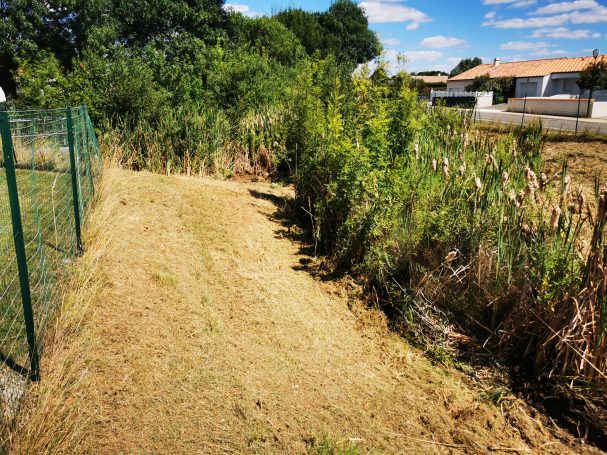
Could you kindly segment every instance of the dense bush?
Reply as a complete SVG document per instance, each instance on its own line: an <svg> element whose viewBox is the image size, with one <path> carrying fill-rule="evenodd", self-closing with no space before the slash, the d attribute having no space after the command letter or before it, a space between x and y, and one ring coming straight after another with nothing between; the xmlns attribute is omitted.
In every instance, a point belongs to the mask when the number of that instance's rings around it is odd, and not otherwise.
<svg viewBox="0 0 607 455"><path fill-rule="evenodd" d="M8 93L12 106L20 108L87 104L96 124L126 154L123 160L138 168L149 166L156 171L203 169L207 172L231 173L240 170L263 173L276 172L278 158L283 159L285 170L294 160L285 152L288 141L294 141L284 133L296 90L294 84L313 61L313 54L334 61L341 79L358 64L376 57L381 50L378 38L368 27L367 19L361 9L351 0L339 0L325 13L301 13L314 20L321 32L313 50L302 43L302 29L273 17L250 18L224 10L223 0L174 0L73 2L33 0L0 3L0 38L7 44L0 52L0 83Z"/></svg>
<svg viewBox="0 0 607 455"><path fill-rule="evenodd" d="M301 156L300 173L296 181L298 203L314 214L314 231L318 244L333 257L337 267L360 275L400 318L407 329L440 336L446 322L479 337L517 362L537 366L536 373L580 377L605 381L606 269L600 265L606 256L603 248L607 192L597 184L595 194L586 194L582 188L575 189L566 169L551 179L542 172L542 130L540 125L508 135L492 138L473 133L468 116L440 108L427 115L419 109L409 90L394 83L378 84L364 71L353 78L350 86L336 86L324 109L325 125L318 130L318 137Z"/></svg>

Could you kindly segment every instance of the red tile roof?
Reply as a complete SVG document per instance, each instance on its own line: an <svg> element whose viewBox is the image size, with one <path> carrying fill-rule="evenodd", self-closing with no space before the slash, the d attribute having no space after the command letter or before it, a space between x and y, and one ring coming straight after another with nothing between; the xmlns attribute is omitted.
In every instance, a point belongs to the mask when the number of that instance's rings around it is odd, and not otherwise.
<svg viewBox="0 0 607 455"><path fill-rule="evenodd" d="M410 78L416 80L421 80L426 83L447 83L448 77L449 76L422 76L414 75Z"/></svg>
<svg viewBox="0 0 607 455"><path fill-rule="evenodd" d="M580 72L594 61L593 57L564 57L560 58L510 62L504 62L495 67L493 63L479 65L469 70L459 74L449 79L451 81L471 80L476 77L488 74L491 78L504 77L542 77L554 73L559 73ZM597 60L607 61L607 55L601 55Z"/></svg>

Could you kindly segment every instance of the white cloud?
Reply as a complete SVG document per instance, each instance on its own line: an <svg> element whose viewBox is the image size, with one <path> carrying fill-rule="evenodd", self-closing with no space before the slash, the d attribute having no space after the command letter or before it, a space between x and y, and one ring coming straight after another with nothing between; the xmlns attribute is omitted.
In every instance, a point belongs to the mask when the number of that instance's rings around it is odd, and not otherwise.
<svg viewBox="0 0 607 455"><path fill-rule="evenodd" d="M448 37L440 35L436 36L428 37L423 39L420 44L423 47L439 49L448 48L458 46L463 46L467 44L465 40L453 37Z"/></svg>
<svg viewBox="0 0 607 455"><path fill-rule="evenodd" d="M496 5L507 4L515 2L517 0L483 0L483 4L486 5Z"/></svg>
<svg viewBox="0 0 607 455"><path fill-rule="evenodd" d="M504 29L539 28L562 26L569 23L576 24L584 24L603 23L607 22L607 7L598 4L591 8L567 12L550 16L522 18L514 18L502 20L488 20L481 25ZM555 5L561 5L564 3L568 4L574 2L563 2ZM577 0L581 2L586 0Z"/></svg>
<svg viewBox="0 0 607 455"><path fill-rule="evenodd" d="M576 0L572 1L553 3L540 8L536 10L533 14L542 15L549 15L594 8L600 5L594 0Z"/></svg>
<svg viewBox="0 0 607 455"><path fill-rule="evenodd" d="M483 0L483 5L507 5L513 8L520 8L530 6L536 4L538 0Z"/></svg>
<svg viewBox="0 0 607 455"><path fill-rule="evenodd" d="M440 59L444 56L441 52L437 51L420 51L414 50L412 51L407 51L403 53L406 55L408 61L412 62L421 61L435 61Z"/></svg>
<svg viewBox="0 0 607 455"><path fill-rule="evenodd" d="M544 57L551 56L564 55L569 54L569 52L565 50L560 49L554 50L544 49L540 49L530 53L529 55L537 57Z"/></svg>
<svg viewBox="0 0 607 455"><path fill-rule="evenodd" d="M262 15L262 13L252 11L248 5L242 4L232 4L226 3L223 8L227 11L237 12L249 17L258 17Z"/></svg>
<svg viewBox="0 0 607 455"><path fill-rule="evenodd" d="M395 46L400 44L401 42L399 39L395 38L382 38L381 41L384 45L389 46Z"/></svg>
<svg viewBox="0 0 607 455"><path fill-rule="evenodd" d="M529 50L541 48L546 48L550 47L550 44L546 42L537 42L515 41L511 41L500 45L500 49L507 50Z"/></svg>
<svg viewBox="0 0 607 455"><path fill-rule="evenodd" d="M519 0L515 2L509 7L514 8L522 8L534 5L537 3L537 0Z"/></svg>
<svg viewBox="0 0 607 455"><path fill-rule="evenodd" d="M496 17L496 13L495 11L491 11L491 12L486 13L484 17L487 19L494 19Z"/></svg>
<svg viewBox="0 0 607 455"><path fill-rule="evenodd" d="M461 57L445 57L441 52L435 51L411 51L403 53L390 49L382 53L382 59L386 62L388 71L393 74L401 70L405 69L409 72L420 71L444 71L448 72L459 63ZM377 69L377 61L373 61L368 64L371 71ZM399 61L399 57L404 57L406 61Z"/></svg>
<svg viewBox="0 0 607 455"><path fill-rule="evenodd" d="M405 29L412 30L417 29L421 23L431 22L432 20L428 15L414 8L403 6L400 1L388 0L379 0L375 1L363 1L358 5L365 11L370 23L389 23L410 22Z"/></svg>
<svg viewBox="0 0 607 455"><path fill-rule="evenodd" d="M529 18L527 19L515 18L497 21L488 21L481 24L484 26L491 26L496 28L505 29L534 28L539 28L547 26L559 26L564 24L567 22L567 18L556 17L551 18Z"/></svg>
<svg viewBox="0 0 607 455"><path fill-rule="evenodd" d="M534 30L530 37L533 38L567 39L578 39L599 38L603 35L599 33L584 29L572 30L566 27L557 27L555 28L542 28Z"/></svg>

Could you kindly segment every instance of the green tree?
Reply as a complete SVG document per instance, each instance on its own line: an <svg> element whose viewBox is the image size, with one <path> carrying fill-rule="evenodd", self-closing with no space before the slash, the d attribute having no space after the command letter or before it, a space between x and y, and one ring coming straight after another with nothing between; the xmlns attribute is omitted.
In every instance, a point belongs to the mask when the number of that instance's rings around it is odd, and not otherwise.
<svg viewBox="0 0 607 455"><path fill-rule="evenodd" d="M581 90L589 90L587 115L590 116L590 102L594 90L601 90L607 88L607 60L595 61L587 67L587 68L580 72L580 77L577 83Z"/></svg>
<svg viewBox="0 0 607 455"><path fill-rule="evenodd" d="M337 56L339 61L350 62L353 66L367 62L379 56L382 50L381 44L376 34L368 28L368 20L364 12L357 4L350 0L336 0L331 6L327 12L320 15L319 21L325 32L325 43L327 50Z"/></svg>
<svg viewBox="0 0 607 455"><path fill-rule="evenodd" d="M301 42L310 56L318 52L322 58L330 54L334 55L340 63L348 65L352 68L359 64L367 62L379 56L382 50L381 44L375 33L368 28L368 20L364 12L357 4L350 0L336 0L326 13L312 13L297 9L290 9L279 13L274 17L291 29Z"/></svg>
<svg viewBox="0 0 607 455"><path fill-rule="evenodd" d="M16 89L14 75L18 68L18 61L47 59L48 55L39 55L40 51L48 51L59 57L62 64L68 63L74 54L71 45L68 20L68 11L60 1L26 0L13 0L9 1L0 1L0 39L2 43L0 47L0 83L10 94L14 94Z"/></svg>
<svg viewBox="0 0 607 455"><path fill-rule="evenodd" d="M323 38L324 40L324 31L320 24L319 19L320 13L312 13L299 9L291 8L278 13L273 17L282 23L295 34L309 55L314 55L315 51L320 51L324 49Z"/></svg>
<svg viewBox="0 0 607 455"><path fill-rule="evenodd" d="M507 99L514 96L515 86L515 78L500 77L496 78L491 78L488 74L476 77L470 85L466 87L466 91L480 91L493 92L494 102L498 104L507 102Z"/></svg>
<svg viewBox="0 0 607 455"><path fill-rule="evenodd" d="M463 59L457 64L455 68L453 68L449 74L449 77L453 77L457 75L475 67L482 64L482 60L478 57L471 58L467 58Z"/></svg>
<svg viewBox="0 0 607 455"><path fill-rule="evenodd" d="M66 93L65 88L67 83L60 63L53 54L46 51L39 51L37 60L18 61L19 66L19 70L16 78L20 88L19 95L19 104L22 107L41 108L49 108L66 105Z"/></svg>
<svg viewBox="0 0 607 455"><path fill-rule="evenodd" d="M239 13L233 13L229 15L228 24L228 30L231 38L236 44L241 46L248 45L252 50L265 55L285 66L292 66L305 57L306 53L296 34L281 22L274 18L263 17L259 18L248 18Z"/></svg>
<svg viewBox="0 0 607 455"><path fill-rule="evenodd" d="M410 74L412 75L425 76L449 76L449 74L443 71L420 71L418 72L414 72Z"/></svg>
<svg viewBox="0 0 607 455"><path fill-rule="evenodd" d="M223 8L224 0L112 0L111 15L118 20L118 40L127 45L141 46L151 42L159 43L176 36L187 33L202 39L208 43L214 43L222 34L221 32L225 26L226 14Z"/></svg>

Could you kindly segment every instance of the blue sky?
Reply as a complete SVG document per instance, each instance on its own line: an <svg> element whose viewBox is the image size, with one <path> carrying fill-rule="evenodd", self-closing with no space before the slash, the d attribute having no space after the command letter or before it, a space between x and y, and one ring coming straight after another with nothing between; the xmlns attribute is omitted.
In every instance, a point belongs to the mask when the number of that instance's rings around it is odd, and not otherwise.
<svg viewBox="0 0 607 455"><path fill-rule="evenodd" d="M569 1L537 0L368 0L359 2L369 18L371 28L377 32L385 46L385 58L395 66L397 54L407 55L407 71L432 70L443 70L447 72L457 64L461 58L477 56L488 62L499 56L502 61L508 61L558 57L590 55L593 49L599 48L602 54L607 54L607 0L573 0ZM330 0L235 0L226 2L229 6L250 16L272 13L288 7L298 7L312 11L325 11L331 4Z"/></svg>

